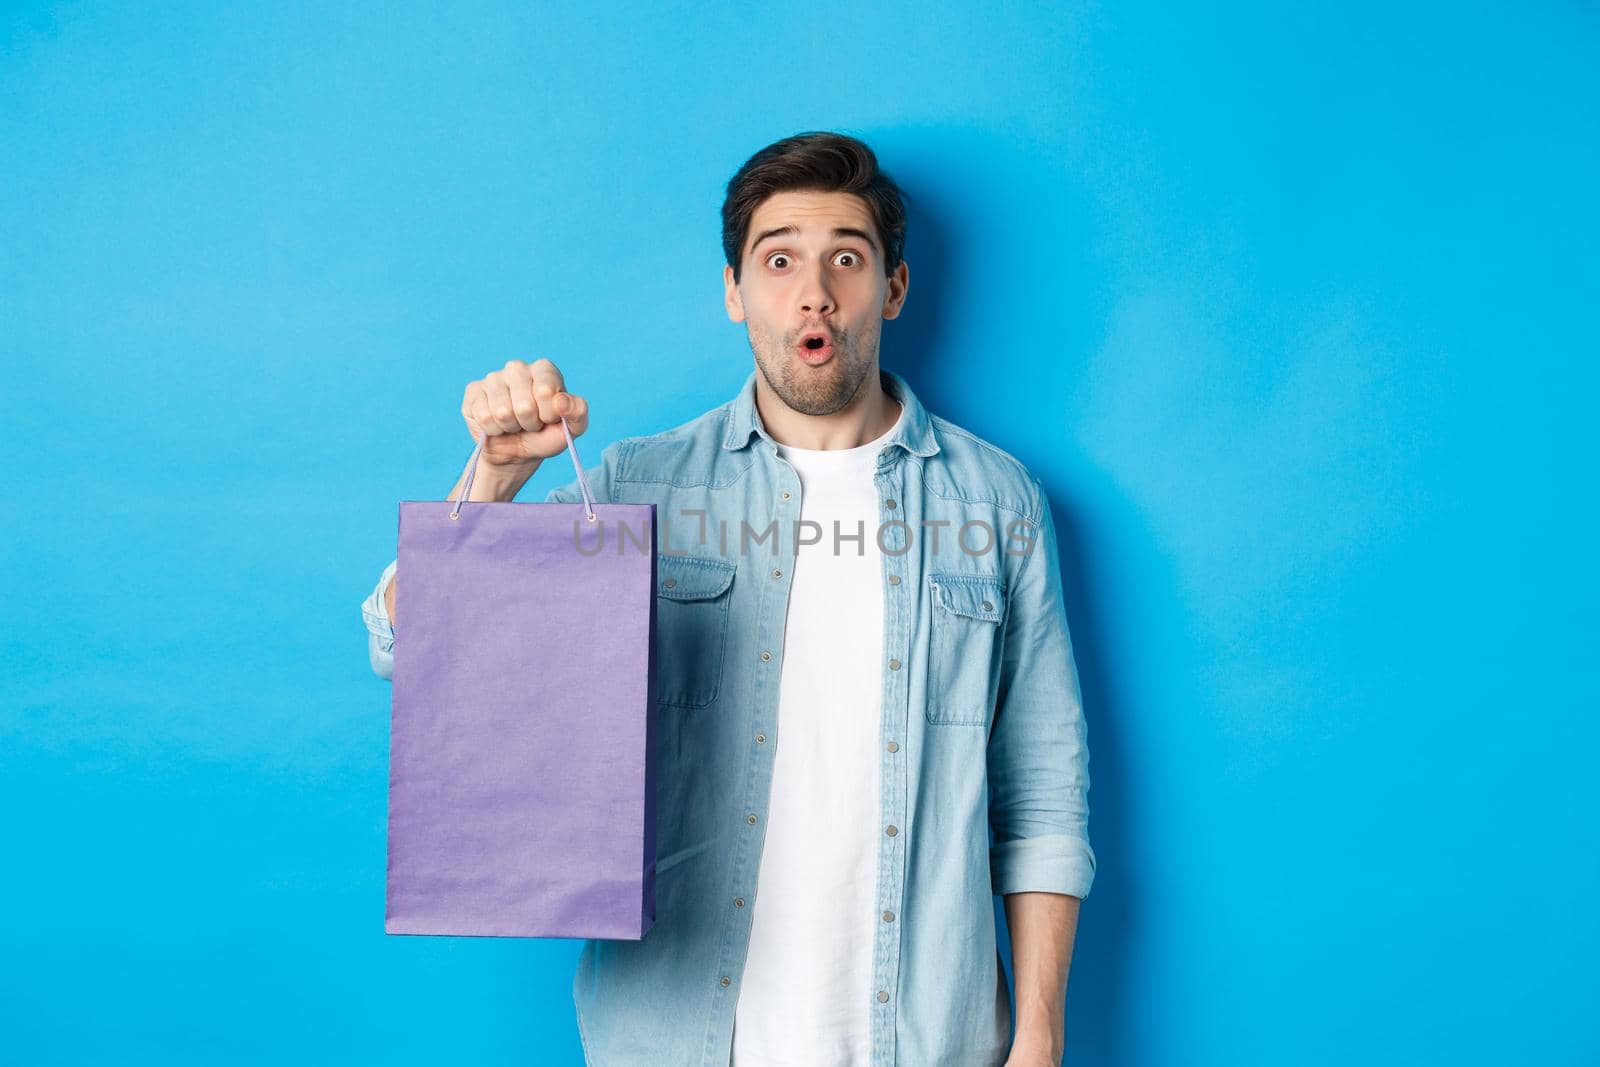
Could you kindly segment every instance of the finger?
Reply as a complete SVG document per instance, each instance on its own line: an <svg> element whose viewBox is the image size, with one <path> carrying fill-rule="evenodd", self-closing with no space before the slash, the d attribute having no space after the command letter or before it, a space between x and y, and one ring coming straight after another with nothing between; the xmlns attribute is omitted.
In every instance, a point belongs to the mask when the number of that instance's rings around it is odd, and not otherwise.
<svg viewBox="0 0 1600 1067"><path fill-rule="evenodd" d="M529 366L533 382L533 394L538 406L540 419L545 423L554 423L559 421L559 415L554 405L554 396L564 391L564 379L559 370L551 360L541 358Z"/></svg>
<svg viewBox="0 0 1600 1067"><path fill-rule="evenodd" d="M580 396L568 393L560 393L555 399L558 414L565 418L569 429L574 436L578 436L587 428L588 416L588 406L586 400Z"/></svg>
<svg viewBox="0 0 1600 1067"><path fill-rule="evenodd" d="M506 375L497 371L489 373L484 380L485 399L489 412L489 422L494 428L491 432L498 434L521 433L522 427L516 416Z"/></svg>
<svg viewBox="0 0 1600 1067"><path fill-rule="evenodd" d="M483 381L477 380L467 386L463 400L462 413L474 438L492 435L494 431L492 424Z"/></svg>
<svg viewBox="0 0 1600 1067"><path fill-rule="evenodd" d="M538 431L544 427L533 392L533 382L528 366L520 361L509 361L504 372L514 417L521 431Z"/></svg>
<svg viewBox="0 0 1600 1067"><path fill-rule="evenodd" d="M564 377L554 362L547 358L540 358L527 365L536 386L541 382L549 386L552 394L565 391Z"/></svg>

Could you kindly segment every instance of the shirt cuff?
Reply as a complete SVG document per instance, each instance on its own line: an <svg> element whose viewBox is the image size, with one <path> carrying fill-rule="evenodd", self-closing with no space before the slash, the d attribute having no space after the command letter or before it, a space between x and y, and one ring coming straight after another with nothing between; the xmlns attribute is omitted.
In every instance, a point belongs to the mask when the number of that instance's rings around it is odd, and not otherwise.
<svg viewBox="0 0 1600 1067"><path fill-rule="evenodd" d="M383 571L374 590L362 604L362 614L366 627L375 640L379 650L385 652L392 651L395 635L393 626L388 616L384 596L387 588L396 570L397 560L390 563Z"/></svg>
<svg viewBox="0 0 1600 1067"><path fill-rule="evenodd" d="M1082 838L1066 835L1050 835L1015 840L993 846L990 851L991 881L995 895L1023 892L1052 892L1083 898L1089 894L1095 872L1095 856L1089 843Z"/></svg>

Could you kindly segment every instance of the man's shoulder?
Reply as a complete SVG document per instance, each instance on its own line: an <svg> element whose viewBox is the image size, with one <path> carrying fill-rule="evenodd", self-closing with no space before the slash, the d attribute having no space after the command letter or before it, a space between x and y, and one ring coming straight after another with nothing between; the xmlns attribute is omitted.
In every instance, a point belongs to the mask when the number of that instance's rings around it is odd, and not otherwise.
<svg viewBox="0 0 1600 1067"><path fill-rule="evenodd" d="M622 482L655 482L685 486L717 485L731 480L750 466L749 452L731 453L722 447L728 428L728 414L734 402L730 400L692 418L659 432L622 438L617 441L618 463L615 479Z"/></svg>
<svg viewBox="0 0 1600 1067"><path fill-rule="evenodd" d="M939 445L939 452L924 463L924 483L932 491L948 498L993 504L1016 513L1031 523L1039 522L1043 496L1037 478L1025 464L1011 453L948 419L930 412L928 418Z"/></svg>

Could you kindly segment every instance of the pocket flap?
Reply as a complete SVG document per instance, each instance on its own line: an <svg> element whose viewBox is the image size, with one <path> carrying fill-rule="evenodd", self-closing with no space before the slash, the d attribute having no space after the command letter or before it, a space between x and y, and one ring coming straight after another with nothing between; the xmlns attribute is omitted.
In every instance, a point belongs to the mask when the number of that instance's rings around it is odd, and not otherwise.
<svg viewBox="0 0 1600 1067"><path fill-rule="evenodd" d="M713 598L724 592L730 585L737 567L733 561L714 557L663 555L657 557L657 592L659 596L680 600L693 600Z"/></svg>
<svg viewBox="0 0 1600 1067"><path fill-rule="evenodd" d="M1000 623L1004 610L1004 588L1000 577L943 573L930 575L928 580L937 602L945 609L959 615L993 623Z"/></svg>

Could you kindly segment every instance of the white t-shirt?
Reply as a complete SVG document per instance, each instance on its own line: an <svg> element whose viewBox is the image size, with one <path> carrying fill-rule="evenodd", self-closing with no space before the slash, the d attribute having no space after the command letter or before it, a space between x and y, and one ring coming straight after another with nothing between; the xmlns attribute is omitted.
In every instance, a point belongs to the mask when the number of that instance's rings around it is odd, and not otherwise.
<svg viewBox="0 0 1600 1067"><path fill-rule="evenodd" d="M878 498L873 479L877 455L892 428L876 440L850 449L814 450L778 446L801 480L801 520L821 527L818 543L801 546L794 561L783 655L770 803L753 907L750 943L736 1010L730 1067L863 1066L870 1062L873 946L880 918L875 902L881 829L878 824L883 630L882 560L877 543ZM816 538L818 530L804 526L805 537Z"/></svg>

